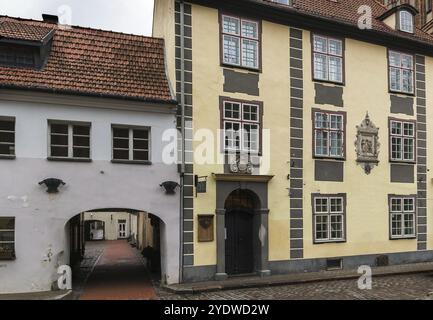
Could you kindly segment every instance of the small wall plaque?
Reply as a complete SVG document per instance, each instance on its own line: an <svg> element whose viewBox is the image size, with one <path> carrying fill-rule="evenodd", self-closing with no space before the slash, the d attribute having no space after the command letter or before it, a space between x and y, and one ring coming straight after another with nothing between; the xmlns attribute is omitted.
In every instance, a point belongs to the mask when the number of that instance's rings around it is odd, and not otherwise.
<svg viewBox="0 0 433 320"><path fill-rule="evenodd" d="M210 242L214 241L214 215L198 215L198 241L201 242Z"/></svg>

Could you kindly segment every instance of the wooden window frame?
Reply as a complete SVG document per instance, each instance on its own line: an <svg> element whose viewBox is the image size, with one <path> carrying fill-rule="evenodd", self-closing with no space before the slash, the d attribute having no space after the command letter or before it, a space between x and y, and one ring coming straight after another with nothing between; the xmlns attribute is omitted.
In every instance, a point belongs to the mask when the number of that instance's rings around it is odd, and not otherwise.
<svg viewBox="0 0 433 320"><path fill-rule="evenodd" d="M397 50L392 49L388 49L387 52L388 75L388 82L389 92L391 93L395 93L405 95L415 96L416 88L415 74L416 72L416 60L414 54ZM402 71L404 70L408 70L412 71L412 90L411 92L403 91L402 86L403 81L403 77L401 76L400 82L401 90L394 89L392 88L391 73L391 68L398 69L400 70L402 76ZM404 55L409 56L412 58L412 69L404 68L395 66L391 66L391 53L396 53L400 55Z"/></svg>
<svg viewBox="0 0 433 320"><path fill-rule="evenodd" d="M13 229L0 229L0 233L3 232L13 232L14 236L14 240L12 241L0 241L0 244L13 244L13 250L11 256L7 257L5 256L3 257L0 253L0 261L9 260L15 260L16 258L16 246L15 248L16 242L16 218L14 217L0 217L0 219L12 219L13 221Z"/></svg>
<svg viewBox="0 0 433 320"><path fill-rule="evenodd" d="M346 194L312 194L312 209L313 217L312 221L313 227L313 244L339 243L345 243L347 240L347 222L346 205L347 207L346 198ZM327 216L327 239L317 239L317 216ZM341 228L342 238L331 238L332 226L332 220L331 220L333 216L337 216L341 217ZM327 199L327 212L316 212L316 201L321 199ZM341 211L331 212L331 199L337 199L341 200Z"/></svg>
<svg viewBox="0 0 433 320"><path fill-rule="evenodd" d="M242 15L237 14L228 12L220 11L219 14L219 20L220 28L219 26L220 42L220 65L224 67L238 68L252 71L257 72L262 72L262 25L261 21L253 18L246 17ZM225 62L224 55L224 35L239 38L239 64L234 64ZM257 52L257 67L244 66L242 62L242 53L243 39L245 39L253 41L257 41L258 45ZM228 33L224 33L224 24L223 17L230 17L239 20L239 34L237 35ZM257 24L257 38L251 38L242 36L242 22L245 21L252 22Z"/></svg>
<svg viewBox="0 0 433 320"><path fill-rule="evenodd" d="M403 195L389 195L389 240L408 240L417 238L417 199L416 195L411 195L407 196ZM413 234L404 234L404 214L411 214L413 217ZM401 234L399 235L393 235L392 219L394 215L401 215L401 221L400 219L401 224L400 228ZM406 211L404 208L404 200L406 200L410 198L413 202L413 210ZM393 210L392 203L393 200L400 200L401 210Z"/></svg>
<svg viewBox="0 0 433 320"><path fill-rule="evenodd" d="M331 84L343 86L345 85L346 78L345 75L345 39L343 38L327 34L311 32L311 68L312 78L314 82L330 83ZM327 53L320 52L315 50L314 41L315 37L326 38L328 44L330 39L342 42L341 43L341 56L332 54L329 54L329 44L327 47ZM328 60L330 56L340 58L342 59L342 82L337 81L329 80L329 64ZM326 63L327 71L327 79L316 78L315 71L315 53L327 56L327 65Z"/></svg>
<svg viewBox="0 0 433 320"><path fill-rule="evenodd" d="M312 153L314 159L327 159L342 160L346 160L346 129L347 117L346 112L340 111L332 111L313 108L312 111ZM334 131L338 131L336 132L342 131L343 135L343 143L342 147L343 155L341 156L334 156L330 155L330 136L328 133L328 155L316 155L316 132L320 130L321 131L325 131L329 132ZM328 115L328 119L332 115L342 116L343 120L342 124L343 128L342 130L326 129L316 128L316 113L323 113Z"/></svg>
<svg viewBox="0 0 433 320"><path fill-rule="evenodd" d="M399 10L397 14L398 30L399 30L406 33L413 34L415 29L415 23L413 14L407 10ZM407 14L410 15L411 21L411 30L404 30L403 28L402 21L402 16L403 14Z"/></svg>
<svg viewBox="0 0 433 320"><path fill-rule="evenodd" d="M152 141L151 136L151 128L147 126L140 126L116 124L112 124L111 129L111 162L114 163L150 165L152 164L151 160L152 155L151 152L152 148L151 141ZM114 129L124 129L128 130L128 152L129 154L128 159L114 159L114 150L122 148L114 148ZM147 131L148 137L147 139L148 145L148 149L134 149L134 139L138 139L133 136L135 130ZM144 151L148 153L148 160L134 160L134 151ZM140 140L146 140L146 139L137 138Z"/></svg>
<svg viewBox="0 0 433 320"><path fill-rule="evenodd" d="M48 160L53 161L64 161L87 162L92 162L92 126L90 122L69 121L61 120L48 120ZM60 156L53 156L51 148L53 146L51 142L52 133L51 128L52 125L67 125L68 129L67 138L68 136L68 142L67 146L68 150L68 157ZM89 146L75 146L73 140L75 136L86 137L89 139ZM74 148L89 149L89 157L73 157ZM78 135L73 132L75 126L84 126L89 128L89 135ZM64 147L66 145L61 145Z"/></svg>
<svg viewBox="0 0 433 320"><path fill-rule="evenodd" d="M15 117L10 117L0 116L0 121L9 122L13 123L13 127L14 127L13 131L9 130L1 130L0 128L0 132L7 133L13 133L14 137L14 141L13 143L5 141L0 141L1 146L2 145L6 145L13 146L13 154L0 154L0 159L15 159L16 157L16 121Z"/></svg>
<svg viewBox="0 0 433 320"><path fill-rule="evenodd" d="M228 98L229 97L220 97L220 118L221 140L221 153L247 153L253 155L257 155L261 156L263 148L262 144L263 136L263 103L256 101L251 101ZM233 149L227 149L225 145L225 122L239 123L241 131L240 148L239 150ZM243 149L243 137L242 133L244 124L249 124L258 125L259 129L258 142L258 150ZM225 117L225 103L231 103L240 104L240 119L228 118ZM259 120L255 121L243 120L243 105L250 105L255 106L259 109L257 115Z"/></svg>
<svg viewBox="0 0 433 320"><path fill-rule="evenodd" d="M389 161L392 163L402 163L415 164L417 161L417 157L416 153L417 149L417 124L415 120L409 120L394 118L389 118L388 124L389 130ZM401 152L402 158L400 159L393 158L392 153L392 141L393 137L402 139L401 149L402 147ZM409 159L404 159L404 149L403 140L405 139L413 139L413 159L407 160ZM401 123L401 134L392 134L392 123L394 122ZM404 123L413 125L413 136L404 135Z"/></svg>

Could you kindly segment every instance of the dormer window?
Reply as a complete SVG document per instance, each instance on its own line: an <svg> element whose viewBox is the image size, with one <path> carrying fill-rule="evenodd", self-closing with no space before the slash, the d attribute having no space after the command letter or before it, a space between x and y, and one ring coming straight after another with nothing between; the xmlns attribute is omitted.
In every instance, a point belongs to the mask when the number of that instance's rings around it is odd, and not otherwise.
<svg viewBox="0 0 433 320"><path fill-rule="evenodd" d="M415 32L414 31L414 21L413 16L410 12L405 10L401 10L399 13L399 29L404 32L411 33Z"/></svg>
<svg viewBox="0 0 433 320"><path fill-rule="evenodd" d="M28 67L32 68L35 67L35 57L36 53L34 49L32 48L13 46L0 45L0 64L8 66L23 67Z"/></svg>

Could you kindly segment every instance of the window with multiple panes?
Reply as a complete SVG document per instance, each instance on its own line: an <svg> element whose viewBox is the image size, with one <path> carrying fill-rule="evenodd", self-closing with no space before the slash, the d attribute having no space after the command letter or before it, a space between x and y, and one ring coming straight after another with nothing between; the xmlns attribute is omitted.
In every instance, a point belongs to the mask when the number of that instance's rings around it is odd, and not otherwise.
<svg viewBox="0 0 433 320"><path fill-rule="evenodd" d="M15 154L15 119L11 118L4 118L0 117L0 156L14 156Z"/></svg>
<svg viewBox="0 0 433 320"><path fill-rule="evenodd" d="M425 1L426 7L426 13L430 13L432 10L432 0L427 0Z"/></svg>
<svg viewBox="0 0 433 320"><path fill-rule="evenodd" d="M390 90L397 92L413 94L414 92L414 59L412 55L389 50L389 78Z"/></svg>
<svg viewBox="0 0 433 320"><path fill-rule="evenodd" d="M0 217L0 260L6 260L15 258L15 218L11 217Z"/></svg>
<svg viewBox="0 0 433 320"><path fill-rule="evenodd" d="M34 67L35 65L34 51L32 49L22 48L7 46L0 46L0 64L19 67Z"/></svg>
<svg viewBox="0 0 433 320"><path fill-rule="evenodd" d="M235 66L250 68L255 69L259 69L260 39L259 22L228 15L222 15L222 37L222 52L223 56L222 59L223 63Z"/></svg>
<svg viewBox="0 0 433 320"><path fill-rule="evenodd" d="M415 228L415 198L401 197L392 197L390 200L390 230L392 239L411 238L415 237L416 233Z"/></svg>
<svg viewBox="0 0 433 320"><path fill-rule="evenodd" d="M415 134L416 126L415 122L402 121L398 120L390 120L390 157L391 161L415 162L415 145L416 141Z"/></svg>
<svg viewBox="0 0 433 320"><path fill-rule="evenodd" d="M224 149L228 151L242 151L259 153L260 148L261 112L259 104L228 101L224 101L222 113L223 117L222 121L224 133Z"/></svg>
<svg viewBox="0 0 433 320"><path fill-rule="evenodd" d="M82 124L58 122L53 121L49 123L49 158L68 159L83 159L87 160L90 159L90 124Z"/></svg>
<svg viewBox="0 0 433 320"><path fill-rule="evenodd" d="M115 161L143 161L147 162L150 161L150 128L131 128L120 126L113 126L112 131L113 142L113 146L112 159Z"/></svg>
<svg viewBox="0 0 433 320"><path fill-rule="evenodd" d="M403 10L399 12L399 29L404 32L413 33L414 29L414 18L412 14L409 11Z"/></svg>
<svg viewBox="0 0 433 320"><path fill-rule="evenodd" d="M345 158L344 152L345 126L345 115L342 113L336 113L321 111L313 111L314 117L313 116L314 125L314 154L316 157Z"/></svg>
<svg viewBox="0 0 433 320"><path fill-rule="evenodd" d="M317 35L313 35L313 69L314 79L339 83L343 83L343 40Z"/></svg>
<svg viewBox="0 0 433 320"><path fill-rule="evenodd" d="M344 197L322 196L314 197L313 205L314 227L314 242L322 242L345 241L345 216L344 212L345 208Z"/></svg>

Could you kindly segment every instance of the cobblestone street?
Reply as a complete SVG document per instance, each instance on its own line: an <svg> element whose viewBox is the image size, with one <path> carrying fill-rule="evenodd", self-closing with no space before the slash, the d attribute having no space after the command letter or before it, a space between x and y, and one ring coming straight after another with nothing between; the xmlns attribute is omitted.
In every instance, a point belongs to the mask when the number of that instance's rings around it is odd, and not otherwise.
<svg viewBox="0 0 433 320"><path fill-rule="evenodd" d="M140 253L123 239L118 241L111 241L89 242L86 245L86 253L78 272L74 279L74 299L87 300L149 300L156 299L155 291L144 265Z"/></svg>
<svg viewBox="0 0 433 320"><path fill-rule="evenodd" d="M341 280L291 285L249 289L243 289L193 294L179 295L173 294L161 289L158 290L158 294L161 300L228 300L232 299L245 300L253 299L264 300L362 300L421 300L428 299L429 293L433 292L433 273L428 274L416 274L392 276L373 278L373 286L372 290L358 290L357 280Z"/></svg>
<svg viewBox="0 0 433 320"><path fill-rule="evenodd" d="M127 243L113 241L111 242L94 242L87 245L85 258L81 265L79 274L74 277L74 299L132 299L191 300L317 300L393 300L397 299L408 300L419 300L432 299L433 287L433 272L429 273L383 276L373 277L372 290L358 290L357 279L328 281L299 284L219 291L191 294L175 294L154 284L154 290L145 272L139 272L138 252ZM118 279L107 284L106 277ZM136 274L131 276L131 270Z"/></svg>

